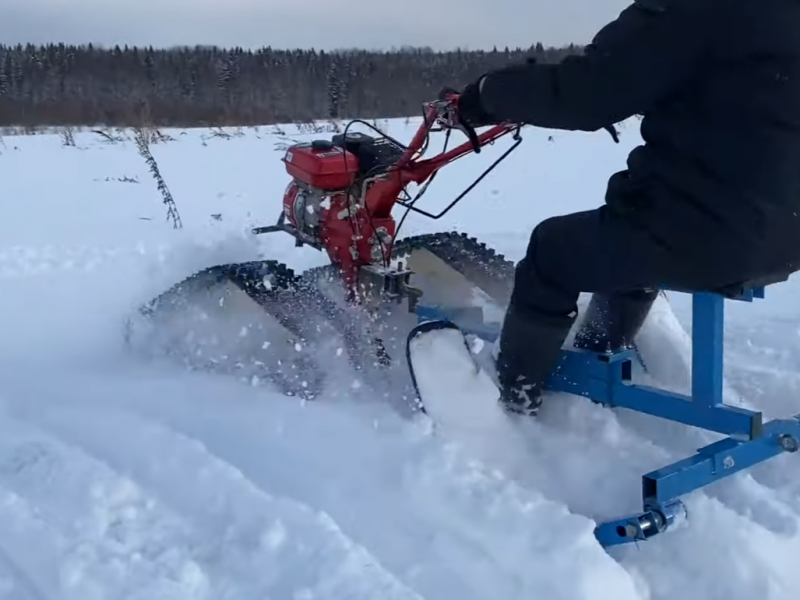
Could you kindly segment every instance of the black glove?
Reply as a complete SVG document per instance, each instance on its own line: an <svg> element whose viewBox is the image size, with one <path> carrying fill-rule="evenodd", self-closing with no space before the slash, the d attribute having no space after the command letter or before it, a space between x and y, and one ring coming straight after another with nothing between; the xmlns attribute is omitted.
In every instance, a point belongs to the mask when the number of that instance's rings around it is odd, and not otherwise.
<svg viewBox="0 0 800 600"><path fill-rule="evenodd" d="M481 101L480 94L480 89L482 81L493 74L492 70L479 77L475 82L468 84L461 93L458 106L460 116L463 121L474 128L501 123L504 120L498 118L487 112ZM528 57L525 62L529 64L535 64L537 60L533 57Z"/></svg>
<svg viewBox="0 0 800 600"><path fill-rule="evenodd" d="M476 81L467 85L461 92L458 103L458 115L469 127L476 128L496 124L500 122L486 112L481 102L480 95L480 88L481 82L486 75L484 75Z"/></svg>
<svg viewBox="0 0 800 600"><path fill-rule="evenodd" d="M497 121L487 114L481 105L479 87L481 79L478 80L468 85L460 92L454 88L446 87L440 91L439 98L442 99L452 94L459 96L456 117L461 125L472 129L496 123Z"/></svg>

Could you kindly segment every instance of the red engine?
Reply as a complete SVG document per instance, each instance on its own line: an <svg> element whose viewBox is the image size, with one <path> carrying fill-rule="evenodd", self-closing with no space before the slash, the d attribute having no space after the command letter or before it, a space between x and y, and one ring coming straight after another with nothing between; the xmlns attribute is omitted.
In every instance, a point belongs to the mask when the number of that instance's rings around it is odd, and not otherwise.
<svg viewBox="0 0 800 600"><path fill-rule="evenodd" d="M325 191L341 191L352 185L359 170L359 166L357 157L343 148L325 140L318 140L313 142L294 145L288 149L283 159L288 173L293 177L306 185Z"/></svg>
<svg viewBox="0 0 800 600"><path fill-rule="evenodd" d="M286 219L295 228L298 239L326 250L334 263L346 268L360 264L381 263L390 251L396 225L392 218L370 217L364 207L360 186L355 184L361 172L361 153L366 162L363 166L371 168L376 159L362 149L359 155L345 148L345 141L364 145L374 141L371 137L360 134L349 134L340 140L340 145L324 139L289 147L283 160L287 171L293 178L284 192L283 208Z"/></svg>
<svg viewBox="0 0 800 600"><path fill-rule="evenodd" d="M358 161L356 156L329 141L319 140L313 142L294 145L287 150L283 160L287 171L293 177L284 194L283 205L284 213L289 223L304 237L306 242L316 244L320 242L320 230L325 211L329 208L332 197L345 195L347 188L352 185L358 172Z"/></svg>

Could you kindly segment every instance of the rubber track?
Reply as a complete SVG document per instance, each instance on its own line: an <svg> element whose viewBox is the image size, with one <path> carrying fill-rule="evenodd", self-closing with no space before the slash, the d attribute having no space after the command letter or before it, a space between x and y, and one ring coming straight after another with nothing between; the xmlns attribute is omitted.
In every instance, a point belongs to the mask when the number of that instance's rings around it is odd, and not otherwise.
<svg viewBox="0 0 800 600"><path fill-rule="evenodd" d="M289 290L300 283L300 277L291 269L283 263L275 260L265 260L212 266L197 272L177 283L142 307L140 311L144 314L150 314L159 303L181 293L186 289L191 289L205 281L221 282L227 279L233 282L261 305L268 299L274 299L280 291ZM262 280L268 275L276 276L272 282L272 287L268 291Z"/></svg>
<svg viewBox="0 0 800 600"><path fill-rule="evenodd" d="M302 325L284 303L279 301L282 291L298 291L305 301L314 304L330 319L334 319L341 330L353 342L357 341L350 336L356 335L348 326L341 310L316 291L313 277L318 274L334 270L333 264L310 269L299 275L284 263L274 260L265 260L219 265L197 272L176 284L140 309L143 314L150 314L157 304L179 295L185 289L190 290L206 281L220 282L226 279L230 280L279 321L283 326L296 335L304 337ZM399 258L416 250L427 250L480 288L503 307L508 303L514 276L514 264L476 238L457 232L442 232L413 236L396 241L393 247L392 258ZM263 281L268 275L271 284L268 288ZM284 309L275 311L271 308Z"/></svg>
<svg viewBox="0 0 800 600"><path fill-rule="evenodd" d="M270 305L279 305L278 298L281 292L291 290L300 285L300 277L283 263L273 260L217 265L201 270L180 281L139 309L141 314L149 316L156 310L159 304L164 303L181 302L183 292L190 294L205 284L219 283L227 280L232 282L271 314ZM294 334L302 337L302 333L294 319L287 315L285 311L273 314L280 324ZM268 275L271 284L268 289L263 282Z"/></svg>
<svg viewBox="0 0 800 600"><path fill-rule="evenodd" d="M204 285L218 283L229 280L243 291L291 333L302 339L313 343L312 334L307 328L309 321L306 317L310 309L324 317L344 337L351 364L358 368L361 360L359 350L365 342L343 308L337 306L335 302L326 298L316 284L317 276L335 274L335 267L329 264L307 270L299 275L284 263L273 260L216 265L197 272L171 287L139 310L145 315L152 314L160 302L179 303L184 299L183 291L189 296ZM396 241L393 248L393 258L400 258L416 250L426 250L458 272L504 307L507 303L514 277L514 264L475 238L459 232L443 232L413 236ZM382 355L380 340L375 340L377 356L381 361L390 359ZM297 292L296 296L291 294L287 297L285 292ZM270 285L264 283L267 277Z"/></svg>
<svg viewBox="0 0 800 600"><path fill-rule="evenodd" d="M396 241L393 249L392 258L398 258L415 250L427 250L485 292L496 302L502 306L507 306L511 293L515 271L515 264L476 238L465 233L453 232L442 232L414 236Z"/></svg>
<svg viewBox="0 0 800 600"><path fill-rule="evenodd" d="M317 314L324 316L343 336L353 364L358 365L355 352L359 345L358 334L342 310L329 300L312 284L282 262L274 260L265 260L218 265L199 271L176 284L139 310L144 314L149 315L160 301L169 301L170 297L179 297L184 289L190 293L205 281L217 283L227 280L231 281L257 303L284 328L304 341L313 341L307 326L312 325L305 315L312 307ZM285 292L296 292L296 297L286 297ZM268 276L270 284L268 288L264 281Z"/></svg>
<svg viewBox="0 0 800 600"><path fill-rule="evenodd" d="M515 264L476 238L460 232L440 232L429 234L422 234L397 240L392 249L392 259L398 259L416 250L426 250L444 262L486 293L496 302L502 306L508 305L514 278ZM321 276L333 277L335 267L329 264L305 270L300 277L311 284Z"/></svg>

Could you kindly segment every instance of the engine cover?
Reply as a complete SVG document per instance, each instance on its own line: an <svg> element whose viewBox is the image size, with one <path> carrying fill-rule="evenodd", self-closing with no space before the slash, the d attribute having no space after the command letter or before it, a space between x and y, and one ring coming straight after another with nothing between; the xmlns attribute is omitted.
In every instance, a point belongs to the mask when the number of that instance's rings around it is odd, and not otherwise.
<svg viewBox="0 0 800 600"><path fill-rule="evenodd" d="M295 178L286 188L283 200L283 211L289 223L299 232L303 233L315 242L319 240L320 224L326 210L330 204L329 194L321 190L310 187Z"/></svg>
<svg viewBox="0 0 800 600"><path fill-rule="evenodd" d="M358 158L349 151L326 140L318 140L313 142L299 143L288 148L283 159L287 171L292 177L309 186L326 191L341 191L352 185L359 170Z"/></svg>

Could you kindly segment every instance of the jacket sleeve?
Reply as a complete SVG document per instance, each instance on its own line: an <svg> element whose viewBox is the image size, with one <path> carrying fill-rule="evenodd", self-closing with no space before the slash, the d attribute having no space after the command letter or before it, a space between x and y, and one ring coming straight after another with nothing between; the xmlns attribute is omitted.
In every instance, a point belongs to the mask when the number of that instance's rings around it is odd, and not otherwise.
<svg viewBox="0 0 800 600"><path fill-rule="evenodd" d="M570 56L557 64L522 64L490 72L481 79L480 97L484 110L498 120L507 120L555 129L595 131L646 111L694 74L699 60L709 43L710 32L716 25L703 13L707 0L637 0L598 33L582 55Z"/></svg>

